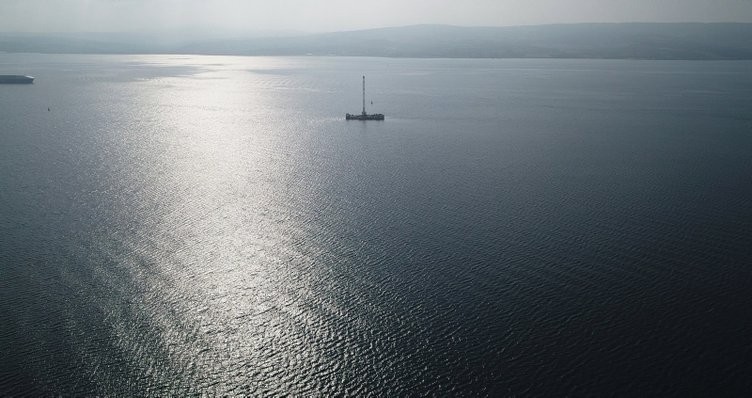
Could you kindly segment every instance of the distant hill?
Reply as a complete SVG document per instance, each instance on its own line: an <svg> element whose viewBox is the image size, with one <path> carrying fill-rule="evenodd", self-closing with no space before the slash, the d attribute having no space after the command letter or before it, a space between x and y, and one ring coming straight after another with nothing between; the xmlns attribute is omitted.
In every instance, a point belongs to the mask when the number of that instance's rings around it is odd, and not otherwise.
<svg viewBox="0 0 752 398"><path fill-rule="evenodd" d="M0 33L0 51L11 52L76 53L175 53L241 55L317 55L405 57L486 58L596 58L619 59L688 59L693 60L752 59L752 23L627 23L623 24L575 24L505 27L462 27L442 25L425 25L281 37L236 38L220 40L180 39L165 40L147 35L105 34L49 35Z"/></svg>

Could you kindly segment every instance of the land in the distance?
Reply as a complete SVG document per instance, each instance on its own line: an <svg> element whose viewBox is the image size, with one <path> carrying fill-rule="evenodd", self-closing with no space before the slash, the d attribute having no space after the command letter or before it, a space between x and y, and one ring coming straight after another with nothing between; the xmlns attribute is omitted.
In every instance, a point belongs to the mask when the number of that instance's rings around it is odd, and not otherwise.
<svg viewBox="0 0 752 398"><path fill-rule="evenodd" d="M441 25L422 25L341 32L264 37L186 38L174 34L168 37L157 34L99 33L56 34L22 33L0 33L0 52L146 54L151 53L178 54L247 55L293 56L299 55L452 58L570 58L732 60L752 59L752 23L610 23L606 24L576 24L500 27L464 27Z"/></svg>

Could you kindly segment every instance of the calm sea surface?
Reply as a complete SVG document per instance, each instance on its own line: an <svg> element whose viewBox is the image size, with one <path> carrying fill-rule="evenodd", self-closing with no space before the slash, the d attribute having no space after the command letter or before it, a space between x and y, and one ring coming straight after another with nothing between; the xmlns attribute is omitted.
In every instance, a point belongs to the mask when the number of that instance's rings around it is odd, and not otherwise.
<svg viewBox="0 0 752 398"><path fill-rule="evenodd" d="M0 85L0 395L122 396L267 395L323 396L488 395L492 396L749 395L752 385L752 62L680 62L576 60L447 60L153 56L66 56L0 54L0 73L34 74L32 86ZM369 78L369 111L386 113L386 122L346 122L343 114L361 112L361 74Z"/></svg>

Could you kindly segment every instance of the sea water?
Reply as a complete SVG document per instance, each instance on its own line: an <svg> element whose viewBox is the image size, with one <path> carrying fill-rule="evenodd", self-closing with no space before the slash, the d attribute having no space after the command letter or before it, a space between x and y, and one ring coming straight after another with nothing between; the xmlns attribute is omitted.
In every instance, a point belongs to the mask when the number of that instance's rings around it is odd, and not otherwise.
<svg viewBox="0 0 752 398"><path fill-rule="evenodd" d="M0 87L0 395L127 396L247 395L252 396L561 395L745 395L752 385L752 62L557 60L489 60L51 55L0 54L0 72L35 75L34 85ZM345 113L360 113L362 75L368 78L368 113L385 113L385 122L345 121Z"/></svg>

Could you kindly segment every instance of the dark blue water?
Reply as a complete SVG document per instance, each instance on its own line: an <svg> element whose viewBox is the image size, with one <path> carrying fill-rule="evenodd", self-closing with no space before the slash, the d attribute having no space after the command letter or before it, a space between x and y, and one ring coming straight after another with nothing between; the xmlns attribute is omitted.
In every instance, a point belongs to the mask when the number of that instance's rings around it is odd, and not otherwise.
<svg viewBox="0 0 752 398"><path fill-rule="evenodd" d="M479 396L584 396L749 395L752 387L752 63L555 60L441 60L131 56L61 56L0 54L0 72L34 74L35 85L0 87L0 395L129 396L249 395L348 396L462 395ZM360 112L360 74L368 74L370 111L386 113L386 122L345 122L343 114Z"/></svg>

